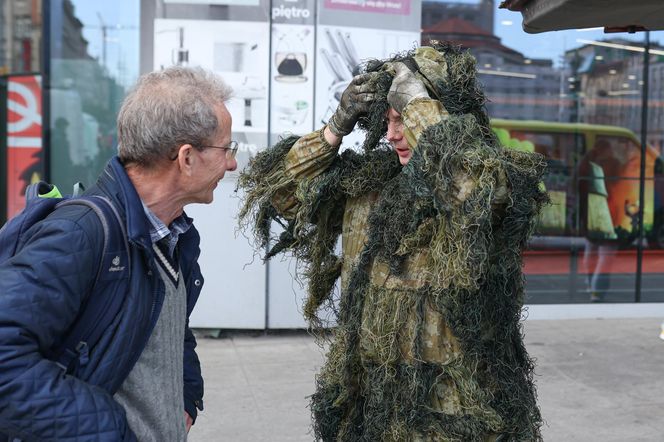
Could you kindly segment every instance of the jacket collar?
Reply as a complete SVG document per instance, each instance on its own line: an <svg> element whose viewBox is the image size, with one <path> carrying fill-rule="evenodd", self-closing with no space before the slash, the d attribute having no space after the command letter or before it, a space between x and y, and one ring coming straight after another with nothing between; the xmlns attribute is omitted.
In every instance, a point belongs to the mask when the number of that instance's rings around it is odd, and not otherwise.
<svg viewBox="0 0 664 442"><path fill-rule="evenodd" d="M114 199L118 206L123 209L126 221L128 239L141 245L147 249L151 250L151 243L149 231L149 222L146 218L141 200L118 157L114 156L108 162L104 171L101 175L98 181L98 186L106 192L110 197Z"/></svg>
<svg viewBox="0 0 664 442"><path fill-rule="evenodd" d="M139 244L150 254L152 253L152 244L150 234L150 223L145 214L141 200L118 157L114 156L109 161L97 182L97 186L100 191L113 200L117 209L125 217L128 239L132 242ZM200 237L194 225L181 236L178 242L180 249L181 263L183 259L189 265L190 261L196 261L200 253L199 245ZM186 221L193 224L193 220L184 213Z"/></svg>

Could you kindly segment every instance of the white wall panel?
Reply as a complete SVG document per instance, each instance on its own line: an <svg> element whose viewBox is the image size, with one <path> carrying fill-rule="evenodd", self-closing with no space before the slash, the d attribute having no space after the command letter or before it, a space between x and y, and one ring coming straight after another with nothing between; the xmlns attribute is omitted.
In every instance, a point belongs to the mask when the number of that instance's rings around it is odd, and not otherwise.
<svg viewBox="0 0 664 442"><path fill-rule="evenodd" d="M199 261L205 280L203 290L190 319L190 326L197 328L222 328L261 329L265 328L265 267L259 258L254 259L254 252L247 239L241 235L236 236L237 216L240 201L235 195L234 191L236 183L232 178L219 183L214 195L214 202L209 205L191 205L186 208L187 214L192 217L201 235L201 256Z"/></svg>

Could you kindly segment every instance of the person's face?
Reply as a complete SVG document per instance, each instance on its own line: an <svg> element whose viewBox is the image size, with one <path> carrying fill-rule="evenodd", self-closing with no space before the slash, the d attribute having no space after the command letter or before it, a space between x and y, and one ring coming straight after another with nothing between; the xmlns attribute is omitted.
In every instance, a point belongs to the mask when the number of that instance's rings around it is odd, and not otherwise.
<svg viewBox="0 0 664 442"><path fill-rule="evenodd" d="M230 152L226 149L215 148L211 147L205 147L201 150L193 149L192 154L197 156L196 166L196 170L191 179L192 188L191 186L192 202L203 203L207 204L212 202L214 190L227 171L233 171L238 167L235 158L231 158ZM209 146L229 146L231 142L231 132L232 118L225 105L222 104L216 108L219 129L213 138L209 141Z"/></svg>
<svg viewBox="0 0 664 442"><path fill-rule="evenodd" d="M391 107L388 111L386 116L388 125L386 138L390 143L399 157L399 160L402 165L406 165L412 156L412 152L404 135L403 130L403 125L400 114Z"/></svg>

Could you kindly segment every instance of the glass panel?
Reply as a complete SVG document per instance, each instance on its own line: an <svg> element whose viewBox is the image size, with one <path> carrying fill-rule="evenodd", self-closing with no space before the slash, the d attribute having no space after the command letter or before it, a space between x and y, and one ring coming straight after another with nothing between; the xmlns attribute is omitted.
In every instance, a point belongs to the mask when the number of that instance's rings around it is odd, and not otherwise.
<svg viewBox="0 0 664 442"><path fill-rule="evenodd" d="M111 2L99 0L57 0L50 3L50 91L50 163L51 180L61 188L63 192L69 193L74 183L79 181L88 186L92 184L109 158L117 152L117 140L115 127L117 112L127 89L135 80L138 74L139 22L139 3L131 0L122 0Z"/></svg>
<svg viewBox="0 0 664 442"><path fill-rule="evenodd" d="M41 68L42 16L41 0L0 0L0 75L39 72Z"/></svg>
<svg viewBox="0 0 664 442"><path fill-rule="evenodd" d="M645 207L646 211L644 221L645 238L642 265L642 279L641 302L660 302L664 301L664 243L664 163L661 156L664 150L664 31L650 32L651 50L651 55L649 59L649 71L647 114L647 131L648 159L646 174Z"/></svg>
<svg viewBox="0 0 664 442"><path fill-rule="evenodd" d="M529 303L547 303L603 301L633 302L640 212L644 213L643 300L664 300L661 290L664 255L664 165L661 156L664 145L664 47L660 45L664 32L651 32L645 183L643 208L639 202L644 65L643 54L645 34L606 34L597 29L527 34L521 29L521 15L497 8L494 0L364 2L333 0L300 0L295 7L290 0L117 0L56 0L49 2L51 35L41 38L37 0L0 0L0 73L40 69L39 41L48 41L51 56L49 73L51 179L67 192L76 180L91 185L108 158L116 152L115 118L121 100L140 72L144 72L174 64L200 64L219 72L237 91L229 107L234 118L234 135L240 143L239 170L252 153L288 132L302 133L318 127L328 119L359 60L384 56L411 47L418 37L420 15L422 44L434 38L459 44L475 55L494 130L505 147L541 153L549 166L543 183L553 203L543 211L539 226L524 260ZM231 180L219 187L230 191Z"/></svg>
<svg viewBox="0 0 664 442"><path fill-rule="evenodd" d="M481 80L488 98L487 105L494 129L503 145L511 148L542 153L549 167L543 181L552 203L544 209L530 248L524 255L528 303L569 303L594 301L633 302L636 265L636 226L639 210L640 116L644 34L606 34L600 29L562 31L527 35L521 28L520 15L497 9L491 19L486 19L492 1L469 1L453 5L449 2L427 6L437 13L437 22L423 29L423 38L451 39L468 48L476 57ZM645 220L652 230L653 212L646 203ZM649 168L654 168L654 158L649 157ZM652 185L645 191L652 193Z"/></svg>

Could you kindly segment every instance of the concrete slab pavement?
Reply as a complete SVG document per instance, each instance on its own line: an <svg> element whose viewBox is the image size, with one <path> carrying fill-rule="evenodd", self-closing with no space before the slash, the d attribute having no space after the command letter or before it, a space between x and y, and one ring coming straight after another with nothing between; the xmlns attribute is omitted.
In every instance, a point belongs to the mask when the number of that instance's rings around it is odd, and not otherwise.
<svg viewBox="0 0 664 442"><path fill-rule="evenodd" d="M527 349L537 360L536 379L542 415L546 421L543 431L544 441L632 441L636 442L664 441L664 342L658 337L661 318L623 319L527 320L524 325ZM192 429L189 440L195 442L222 441L245 442L311 441L308 396L313 392L315 374L323 362L323 352L306 332L287 332L272 335L240 333L217 339L199 339L199 353L206 385L205 409Z"/></svg>

